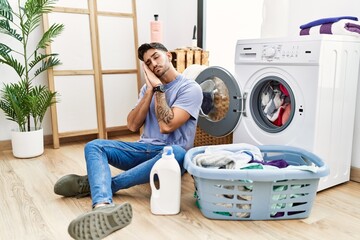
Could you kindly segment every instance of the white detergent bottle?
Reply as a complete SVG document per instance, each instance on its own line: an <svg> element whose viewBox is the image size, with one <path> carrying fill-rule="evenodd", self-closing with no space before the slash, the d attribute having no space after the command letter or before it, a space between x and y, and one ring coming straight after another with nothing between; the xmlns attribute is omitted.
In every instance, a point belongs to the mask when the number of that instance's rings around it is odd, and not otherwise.
<svg viewBox="0 0 360 240"><path fill-rule="evenodd" d="M156 215L171 215L178 214L180 211L181 185L181 172L180 167L174 156L172 146L166 146L163 150L162 158L157 161L154 165L151 171L150 175L151 197L150 202L151 212ZM155 176L157 176L158 183L155 187Z"/></svg>

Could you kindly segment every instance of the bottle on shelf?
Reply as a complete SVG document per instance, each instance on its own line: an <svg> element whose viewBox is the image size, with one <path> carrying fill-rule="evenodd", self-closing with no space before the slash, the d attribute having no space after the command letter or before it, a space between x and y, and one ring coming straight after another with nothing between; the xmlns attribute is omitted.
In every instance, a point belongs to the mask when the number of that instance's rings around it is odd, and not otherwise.
<svg viewBox="0 0 360 240"><path fill-rule="evenodd" d="M154 15L154 20L150 22L151 40L151 42L157 42L162 43L163 34L162 31L162 23L163 22L159 21L159 15L157 14Z"/></svg>

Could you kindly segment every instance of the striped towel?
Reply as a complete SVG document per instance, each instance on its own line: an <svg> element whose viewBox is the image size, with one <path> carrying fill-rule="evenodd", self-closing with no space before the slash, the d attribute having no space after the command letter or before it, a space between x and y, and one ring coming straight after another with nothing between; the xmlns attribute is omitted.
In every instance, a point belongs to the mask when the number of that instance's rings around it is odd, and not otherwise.
<svg viewBox="0 0 360 240"><path fill-rule="evenodd" d="M339 35L343 35L360 36L360 26L359 22L351 20L345 19L336 22L330 23L326 23L319 25L307 28L301 29L300 31L300 35L311 35L326 34Z"/></svg>

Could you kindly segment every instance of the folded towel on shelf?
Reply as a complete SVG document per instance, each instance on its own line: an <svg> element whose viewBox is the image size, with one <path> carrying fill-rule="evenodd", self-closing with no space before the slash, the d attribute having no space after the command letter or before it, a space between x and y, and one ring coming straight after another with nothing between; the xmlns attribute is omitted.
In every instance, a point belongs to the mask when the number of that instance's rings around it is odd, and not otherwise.
<svg viewBox="0 0 360 240"><path fill-rule="evenodd" d="M343 19L353 20L354 21L358 21L358 18L353 16L339 16L341 17L337 17L323 18L312 21L306 24L301 25L300 28L301 29L305 29L324 24L337 22Z"/></svg>
<svg viewBox="0 0 360 240"><path fill-rule="evenodd" d="M300 35L313 35L324 34L341 35L360 36L360 23L356 21L345 19L336 22L330 23L326 23L308 28L301 29L300 31Z"/></svg>

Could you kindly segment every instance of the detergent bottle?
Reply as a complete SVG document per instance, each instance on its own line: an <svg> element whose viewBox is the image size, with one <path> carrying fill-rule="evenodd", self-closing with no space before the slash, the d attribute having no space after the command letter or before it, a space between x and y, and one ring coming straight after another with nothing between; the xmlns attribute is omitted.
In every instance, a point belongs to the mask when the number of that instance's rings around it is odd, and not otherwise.
<svg viewBox="0 0 360 240"><path fill-rule="evenodd" d="M178 214L180 211L181 185L181 172L180 167L174 156L172 146L166 146L163 150L162 158L157 161L154 165L151 171L150 175L151 197L150 202L151 212L156 215L171 215ZM155 181L158 181L156 187L155 185Z"/></svg>

